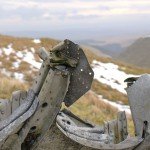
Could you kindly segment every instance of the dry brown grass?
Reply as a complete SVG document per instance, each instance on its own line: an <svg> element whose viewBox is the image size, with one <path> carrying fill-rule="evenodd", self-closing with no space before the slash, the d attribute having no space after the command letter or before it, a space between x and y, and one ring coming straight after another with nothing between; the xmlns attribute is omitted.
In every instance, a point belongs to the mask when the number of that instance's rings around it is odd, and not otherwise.
<svg viewBox="0 0 150 150"><path fill-rule="evenodd" d="M50 50L61 41L58 40L56 40L49 38L41 38L41 46L44 47L49 51Z"/></svg>
<svg viewBox="0 0 150 150"><path fill-rule="evenodd" d="M37 51L40 47L44 47L48 50L49 50L61 41L49 38L41 38L41 44L36 44L34 43L32 38L22 38L0 35L0 47L7 47L8 45L8 44L12 43L15 50L22 50L26 48L31 49L29 48L34 47ZM95 59L95 60L100 61L104 63L106 63L111 62L116 64L119 65L119 69L127 73L134 74L139 74L150 73L150 69L144 69L131 65L117 61L107 57L100 57L94 53L90 50L85 48L84 50L87 56L90 63Z"/></svg>
<svg viewBox="0 0 150 150"><path fill-rule="evenodd" d="M13 91L20 90L26 90L28 87L28 85L24 83L22 83L17 80L10 78L2 77L4 76L0 75L0 98L4 99L8 99L10 98Z"/></svg>
<svg viewBox="0 0 150 150"><path fill-rule="evenodd" d="M116 117L117 113L117 109L114 108L109 105L106 104L99 100L99 99L96 95L89 91L88 93L87 93L83 96L75 103L69 108L72 112L81 118L85 120L89 120L89 121L97 124L101 124L105 121L103 120L107 121Z"/></svg>
<svg viewBox="0 0 150 150"><path fill-rule="evenodd" d="M8 36L0 35L0 47L7 47L11 42L13 44L13 48L16 50L21 50L25 48L34 47L37 45L31 41L34 39L28 38L21 38Z"/></svg>
<svg viewBox="0 0 150 150"><path fill-rule="evenodd" d="M92 123L93 124L99 125L103 125L105 121L109 121L117 118L117 114L118 110L112 106L101 101L99 97L95 94L92 92L90 91L83 96L77 101L69 108L73 113L82 119ZM129 116L127 117L128 125L128 130L130 135L134 136L134 127L132 118Z"/></svg>
<svg viewBox="0 0 150 150"><path fill-rule="evenodd" d="M98 100L97 96L89 92L81 98L73 105L70 108L74 113L82 118L82 119L89 120L94 123L98 124L102 124L105 121L110 120L116 118L117 114L117 110L110 106ZM55 40L47 38L43 38L41 39L42 43L40 44L36 44L31 41L34 39L28 38L20 38L8 36L1 36L0 34L0 47L7 47L8 44L13 43L13 48L16 50L21 50L25 48L28 48L33 47L37 50L41 46L47 48L45 49L49 50L60 41L56 40ZM88 49L84 49L90 63L95 59L96 60L105 63L111 62L119 65L119 69L124 71L127 73L138 74L149 73L150 71L132 66L130 65L113 60L110 58L99 57L89 50ZM23 83L21 83L16 80L0 76L1 80L0 81L0 98L10 98L12 92L19 89L27 89L28 85ZM98 94L100 94L104 96L104 98L114 101L118 100L124 102L122 103L127 104L127 97L120 93L116 90L111 89L109 86L105 86L104 84L101 84L96 81L94 81L92 86L92 90L96 92ZM26 80L31 84L32 82L31 73L27 72L31 69L27 68L30 66L26 63L22 62L18 70L12 70L12 64L15 60L15 58L10 56L10 62L5 59L5 57L0 57L4 67L11 71L18 71L26 74ZM130 131L133 131L133 127L132 120L131 118L129 121L129 127ZM32 75L35 76L35 71Z"/></svg>
<svg viewBox="0 0 150 150"><path fill-rule="evenodd" d="M43 38L39 39L41 40L41 43L39 44L34 43L32 38L26 38L14 37L10 36L0 35L0 47L7 47L10 43L14 44L11 46L16 50L22 50L26 48L28 49L32 47L34 47L36 50L40 48L40 47L44 47L48 49L51 47L52 47L58 43L58 40L47 38Z"/></svg>
<svg viewBox="0 0 150 150"><path fill-rule="evenodd" d="M111 101L115 101L115 102L119 101L123 104L128 104L128 100L127 95L124 94L120 92L115 89L113 89L109 86L101 83L94 79L92 84L92 88L91 89L99 95L103 95L104 98L109 100Z"/></svg>

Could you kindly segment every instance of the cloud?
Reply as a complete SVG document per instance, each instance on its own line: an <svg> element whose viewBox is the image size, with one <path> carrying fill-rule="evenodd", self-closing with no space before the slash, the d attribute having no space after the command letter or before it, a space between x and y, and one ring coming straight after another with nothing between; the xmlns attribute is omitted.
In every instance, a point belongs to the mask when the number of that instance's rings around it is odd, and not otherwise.
<svg viewBox="0 0 150 150"><path fill-rule="evenodd" d="M37 12L37 16L45 18L45 19L52 18L60 19L60 15L66 18L68 17L70 20L71 16L72 16L77 18L79 15L79 18L87 16L109 16L116 15L137 14L150 14L150 1L146 0L138 0L134 1L126 0L86 0L60 0L56 1L52 0L53 1L43 0L45 1L39 0L25 0L27 1L21 0L13 0L9 1L7 0L3 1L1 0L0 2L1 6L4 11L4 14L8 12L11 14L13 13L21 16L24 17L24 14L27 14L27 12L30 12L30 16L28 14L28 17L35 15L36 18L35 12ZM18 10L22 10L22 12L20 11ZM38 13L40 12L41 14Z"/></svg>
<svg viewBox="0 0 150 150"><path fill-rule="evenodd" d="M14 30L31 30L35 29L40 30L44 29L45 30L49 30L50 28L55 29L66 29L64 30L70 29L74 29L76 28L82 30L85 28L89 28L94 29L96 28L103 29L104 27L111 28L107 25L116 26L118 27L117 24L119 22L124 18L131 21L129 22L132 27L135 23L131 20L137 20L141 19L141 14L143 18L150 16L150 0L132 0L134 1L128 0L56 0L17 0L0 0L0 9L1 11L0 16L0 20L1 24L0 26L1 30L7 30L9 27L9 30L13 29ZM125 26L129 24L126 20ZM12 21L13 26L14 27L10 26ZM17 26L15 29L15 25Z"/></svg>

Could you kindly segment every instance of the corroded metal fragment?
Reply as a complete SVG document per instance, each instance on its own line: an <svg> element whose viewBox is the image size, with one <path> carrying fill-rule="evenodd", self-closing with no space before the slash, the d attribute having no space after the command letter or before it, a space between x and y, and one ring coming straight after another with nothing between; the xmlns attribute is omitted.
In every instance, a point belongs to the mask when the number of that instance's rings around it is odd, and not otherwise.
<svg viewBox="0 0 150 150"><path fill-rule="evenodd" d="M129 102L131 109L134 123L135 127L136 134L142 137L146 136L143 134L149 134L150 128L150 75L146 74L138 78L135 83L130 86L127 90L129 101Z"/></svg>
<svg viewBox="0 0 150 150"><path fill-rule="evenodd" d="M28 91L17 91L12 94L11 100L0 100L0 149L5 150L24 150L33 149L44 150L49 149L53 150L57 149L64 150L93 150L97 149L106 150L128 150L149 148L150 146L149 142L150 120L150 103L149 99L150 95L150 75L144 75L139 78L130 78L125 81L129 83L127 90L136 131L136 137L128 137L127 122L125 112L119 112L117 118L107 122L102 126L95 126L82 120L69 111L67 110L60 111L63 101L68 106L72 105L77 100L90 89L94 74L82 49L76 44L68 40L65 40L53 48L50 53L43 48L39 50L39 55L43 62L33 85ZM41 143L47 143L47 147Z"/></svg>
<svg viewBox="0 0 150 150"><path fill-rule="evenodd" d="M92 127L86 126L86 124L82 122L83 123L79 125L78 121L79 122L81 123L81 121L75 117L70 116L69 113L64 112L60 112L57 117L57 125L60 130L69 138L76 142L81 144L82 145L96 149L107 150L114 150L129 149L133 149L139 144L142 142L142 138L138 137L127 137L127 131L122 128L126 127L126 122L127 121L123 122L124 118L124 112L120 112L118 115L118 116L117 120L114 120L107 123L107 129L102 127ZM116 137L117 135L119 140L118 140L116 144Z"/></svg>

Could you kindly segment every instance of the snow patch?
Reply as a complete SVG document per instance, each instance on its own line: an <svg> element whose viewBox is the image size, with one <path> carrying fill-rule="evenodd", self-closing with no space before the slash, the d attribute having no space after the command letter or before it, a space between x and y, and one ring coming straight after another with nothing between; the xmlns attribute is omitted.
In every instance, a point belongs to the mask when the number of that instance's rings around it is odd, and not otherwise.
<svg viewBox="0 0 150 150"><path fill-rule="evenodd" d="M20 58L23 58L23 53L21 51L17 51L19 52L16 52L16 56Z"/></svg>
<svg viewBox="0 0 150 150"><path fill-rule="evenodd" d="M34 55L32 54L33 53L29 51L24 55L23 60L24 61L30 64L35 67L35 68L40 69L41 63L36 61L35 60Z"/></svg>
<svg viewBox="0 0 150 150"><path fill-rule="evenodd" d="M126 83L124 83L124 80L127 78L131 77L135 77L137 75L127 74L124 72L119 70L119 66L112 63L105 63L99 62L95 60L94 60L92 64L92 66L94 73L94 78L98 80L100 82L107 85L111 86L111 88L115 89L122 93L126 94L125 87L126 89Z"/></svg>
<svg viewBox="0 0 150 150"><path fill-rule="evenodd" d="M12 44L10 44L6 47L8 48L2 48L3 52L4 50L5 55L7 55L7 56L14 52L15 52L13 48L12 49Z"/></svg>
<svg viewBox="0 0 150 150"><path fill-rule="evenodd" d="M18 73L16 72L12 75L16 78L14 79L17 79L21 81L25 80L24 79L24 75L22 73Z"/></svg>
<svg viewBox="0 0 150 150"><path fill-rule="evenodd" d="M12 73L8 71L4 68L0 70L1 73L9 77L11 77Z"/></svg>
<svg viewBox="0 0 150 150"><path fill-rule="evenodd" d="M22 81L20 82L24 82L24 75L21 73L16 73L18 72L13 73L9 71L8 71L4 68L0 70L0 72L8 77L14 77L16 79Z"/></svg>
<svg viewBox="0 0 150 150"><path fill-rule="evenodd" d="M40 44L41 42L41 40L39 39L35 39L32 41L36 44Z"/></svg>
<svg viewBox="0 0 150 150"><path fill-rule="evenodd" d="M16 61L15 63L14 61L12 65L14 66L12 67L19 68L20 64L20 62Z"/></svg>
<svg viewBox="0 0 150 150"><path fill-rule="evenodd" d="M1 56L3 52L1 48L0 50L0 54Z"/></svg>
<svg viewBox="0 0 150 150"><path fill-rule="evenodd" d="M32 47L30 48L33 53L35 53L35 49Z"/></svg>

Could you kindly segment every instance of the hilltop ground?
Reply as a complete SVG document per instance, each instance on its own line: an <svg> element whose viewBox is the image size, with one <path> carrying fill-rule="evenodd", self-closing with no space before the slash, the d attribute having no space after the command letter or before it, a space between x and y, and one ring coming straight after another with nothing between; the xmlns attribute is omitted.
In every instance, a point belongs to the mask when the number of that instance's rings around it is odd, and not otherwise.
<svg viewBox="0 0 150 150"><path fill-rule="evenodd" d="M37 39L36 40L28 38L17 38L6 36L0 35L0 64L1 70L0 78L1 76L0 85L0 98L10 98L12 92L19 89L26 90L32 83L35 77L38 70L38 65L40 65L41 60L38 58L37 53L38 48L42 46L49 50L60 41L56 40L50 39L47 38ZM69 109L81 118L97 124L101 124L105 121L116 118L118 109L113 107L110 104L104 103L102 99L104 98L110 101L118 103L124 104L128 105L128 100L126 94L119 91L109 84L105 84L101 81L101 77L100 80L94 79L92 86L90 91L80 98L76 103L72 105ZM117 70L126 74L136 74L150 73L150 70L142 69L131 65L116 61L112 60L111 58L98 56L88 49L84 49L86 55L91 65L92 65L94 60L103 64L107 64L109 63L114 64L118 66ZM133 125L131 117L128 117L130 131L133 133ZM117 85L120 85L119 81L115 81ZM100 98L98 95L102 96L103 98ZM111 76L111 74L108 75ZM104 68L107 69L109 68Z"/></svg>

